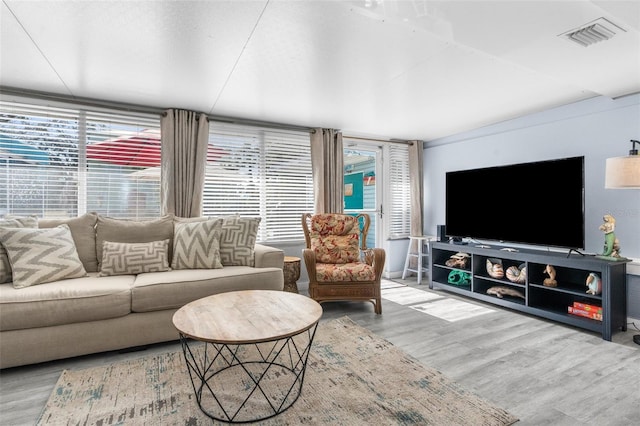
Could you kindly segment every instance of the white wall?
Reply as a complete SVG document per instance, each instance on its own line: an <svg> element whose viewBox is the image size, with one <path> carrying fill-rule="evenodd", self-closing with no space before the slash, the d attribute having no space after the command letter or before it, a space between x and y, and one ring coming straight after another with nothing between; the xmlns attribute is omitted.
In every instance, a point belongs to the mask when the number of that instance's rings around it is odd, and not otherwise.
<svg viewBox="0 0 640 426"><path fill-rule="evenodd" d="M627 155L631 146L630 139L640 140L640 94L614 99L599 97L560 107L468 132L426 143L424 153L425 221L425 234L436 234L436 225L445 223L445 173L448 171L585 155L585 252L590 253L602 253L604 238L602 232L598 230L604 214L611 213L616 219L616 235L621 243L622 255L631 258L640 259L640 190L616 190L604 188L605 158ZM640 277L629 276L629 310L640 319L640 300L636 300L640 286ZM629 270L634 271L640 268L631 264ZM530 200L523 205L531 205Z"/></svg>

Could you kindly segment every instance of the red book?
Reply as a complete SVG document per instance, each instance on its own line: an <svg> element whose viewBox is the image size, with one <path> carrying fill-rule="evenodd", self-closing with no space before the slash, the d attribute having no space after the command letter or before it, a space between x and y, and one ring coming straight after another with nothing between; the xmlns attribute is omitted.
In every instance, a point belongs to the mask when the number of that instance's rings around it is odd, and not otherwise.
<svg viewBox="0 0 640 426"><path fill-rule="evenodd" d="M583 317L600 321L602 321L602 315L601 313L593 312L588 311L579 309L569 306L568 311L569 313L574 315Z"/></svg>
<svg viewBox="0 0 640 426"><path fill-rule="evenodd" d="M592 305L584 303L577 302L573 302L573 307L579 309L591 312L596 312L602 314L602 307L594 305Z"/></svg>

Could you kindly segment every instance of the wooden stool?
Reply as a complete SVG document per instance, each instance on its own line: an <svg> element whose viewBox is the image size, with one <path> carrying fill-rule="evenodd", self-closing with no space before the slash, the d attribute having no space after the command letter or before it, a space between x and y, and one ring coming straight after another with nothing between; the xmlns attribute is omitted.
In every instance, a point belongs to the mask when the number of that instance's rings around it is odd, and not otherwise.
<svg viewBox="0 0 640 426"><path fill-rule="evenodd" d="M403 280L409 271L417 273L417 283L421 285L422 278L422 274L428 272L428 268L425 262L425 258L428 258L428 247L426 251L422 251L426 243L436 237L430 236L409 236L409 244L402 277ZM412 257L417 258L417 266L414 270L410 266L410 261ZM415 240L417 247L416 252L412 252L412 247Z"/></svg>
<svg viewBox="0 0 640 426"><path fill-rule="evenodd" d="M298 293L297 281L300 277L300 273L301 259L298 257L288 256L284 256L284 266L283 270L284 278L284 291L286 291L294 293Z"/></svg>

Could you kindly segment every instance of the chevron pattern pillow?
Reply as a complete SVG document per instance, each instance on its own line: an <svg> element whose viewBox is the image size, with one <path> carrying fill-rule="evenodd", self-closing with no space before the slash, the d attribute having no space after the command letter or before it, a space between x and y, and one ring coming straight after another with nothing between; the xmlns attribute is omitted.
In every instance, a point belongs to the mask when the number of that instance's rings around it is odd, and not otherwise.
<svg viewBox="0 0 640 426"><path fill-rule="evenodd" d="M171 265L172 269L217 269L223 267L220 257L220 247L219 240L221 235L222 219L216 219L197 222L175 222L173 257Z"/></svg>
<svg viewBox="0 0 640 426"><path fill-rule="evenodd" d="M65 224L54 228L44 229L20 228L0 228L0 241L7 251L13 274L13 287L20 288L66 279L86 276L86 272L79 258L69 227Z"/></svg>
<svg viewBox="0 0 640 426"><path fill-rule="evenodd" d="M103 243L100 276L123 275L131 275L149 272L160 272L170 270L168 259L169 245L169 239L142 243L124 243L105 241Z"/></svg>
<svg viewBox="0 0 640 426"><path fill-rule="evenodd" d="M10 218L0 219L0 228L38 228L38 222L36 217L25 217L21 218L14 217ZM0 242L0 283L12 282L12 273L10 264L6 250Z"/></svg>
<svg viewBox="0 0 640 426"><path fill-rule="evenodd" d="M254 266L254 252L257 235L261 218L252 218L236 216L228 216L223 219L220 243L220 251L221 261L223 266Z"/></svg>

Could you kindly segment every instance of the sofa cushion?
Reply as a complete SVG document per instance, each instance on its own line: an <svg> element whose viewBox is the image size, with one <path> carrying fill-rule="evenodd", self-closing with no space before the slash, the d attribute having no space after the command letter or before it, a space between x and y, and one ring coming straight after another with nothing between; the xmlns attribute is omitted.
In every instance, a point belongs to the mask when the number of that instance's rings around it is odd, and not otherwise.
<svg viewBox="0 0 640 426"><path fill-rule="evenodd" d="M147 272L160 272L169 270L168 252L169 244L169 238L161 241L156 241L145 243L122 243L106 241L103 244L103 254L101 265L100 276L123 275L137 274Z"/></svg>
<svg viewBox="0 0 640 426"><path fill-rule="evenodd" d="M134 276L98 277L94 273L82 278L63 280L20 289L13 288L11 284L0 284L0 327L2 331L68 324L113 318L130 314L131 301L130 290L134 280Z"/></svg>
<svg viewBox="0 0 640 426"><path fill-rule="evenodd" d="M359 242L360 229L358 220L355 216L329 213L327 214L317 214L312 217L309 230L310 248L315 252L317 261L321 263L331 263L340 264L356 262L360 259Z"/></svg>
<svg viewBox="0 0 640 426"><path fill-rule="evenodd" d="M143 221L137 221L125 219L115 219L99 215L97 220L96 229L96 243L97 257L99 265L102 260L102 251L104 241L129 243L139 243L165 240L169 238L169 259L172 259L173 231L173 215L168 215L158 219Z"/></svg>
<svg viewBox="0 0 640 426"><path fill-rule="evenodd" d="M354 263L343 263L339 264L327 263L316 263L316 280L319 282L350 282L371 281L375 280L375 269L369 264L362 262L358 262Z"/></svg>
<svg viewBox="0 0 640 426"><path fill-rule="evenodd" d="M206 220L206 221L175 223L174 230L174 243L173 258L171 263L172 269L211 269L222 268L220 257L220 239L222 223L222 219Z"/></svg>
<svg viewBox="0 0 640 426"><path fill-rule="evenodd" d="M0 219L0 228L38 228L38 223L37 219L34 215L30 217L13 217ZM0 242L0 283L11 282L12 278L12 273L10 264L6 250Z"/></svg>
<svg viewBox="0 0 640 426"><path fill-rule="evenodd" d="M92 212L78 217L66 219L40 219L38 223L38 228L52 228L65 223L69 226L79 257L87 272L98 272L98 261L96 255L96 232L95 228L98 216L97 214Z"/></svg>
<svg viewBox="0 0 640 426"><path fill-rule="evenodd" d="M351 234L347 235L330 235L311 237L311 249L316 253L316 259L318 263L336 264L344 264L359 261L359 239L357 234Z"/></svg>
<svg viewBox="0 0 640 426"><path fill-rule="evenodd" d="M228 216L223 219L220 243L220 251L221 261L223 266L254 266L254 250L261 218L255 218L236 216Z"/></svg>
<svg viewBox="0 0 640 426"><path fill-rule="evenodd" d="M0 228L0 241L7 251L12 270L13 280L13 287L20 288L65 279L86 276L86 271L78 256L72 236L68 225L61 225L55 228L45 229L19 228Z"/></svg>
<svg viewBox="0 0 640 426"><path fill-rule="evenodd" d="M142 312L178 308L189 302L214 294L231 291L256 289L283 290L283 271L279 268L256 268L244 266L231 266L220 269L208 269L174 270L168 272L154 273L148 273L137 275L132 289L132 312Z"/></svg>

